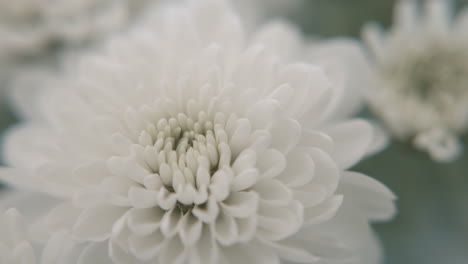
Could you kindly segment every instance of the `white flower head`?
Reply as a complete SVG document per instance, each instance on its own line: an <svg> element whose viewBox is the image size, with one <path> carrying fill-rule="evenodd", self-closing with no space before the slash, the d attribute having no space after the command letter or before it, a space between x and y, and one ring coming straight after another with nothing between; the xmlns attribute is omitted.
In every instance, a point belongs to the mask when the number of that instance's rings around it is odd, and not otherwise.
<svg viewBox="0 0 468 264"><path fill-rule="evenodd" d="M0 171L2 179L23 187L36 188L68 200L50 212L44 222L51 231L70 229L74 239L91 245L82 258L83 263L95 263L89 252L106 252L114 263L212 263L362 263L372 237L368 221L388 219L394 212L393 195L386 187L366 176L345 171L369 151L373 138L372 127L364 120L334 120L333 114L342 104L332 104L335 95L332 82L322 67L297 60L291 50L300 38L285 25L270 24L253 35L245 34L239 18L225 1L195 0L158 9L155 24L109 42L108 51L82 59L76 77L64 78L42 92L37 110L40 116L10 131L6 138L5 158L10 167ZM371 249L372 257L369 263L377 263L378 253Z"/></svg>
<svg viewBox="0 0 468 264"><path fill-rule="evenodd" d="M92 43L96 43L117 32L122 31L133 22L137 20L137 16L145 6L150 4L150 0L81 0L77 1L61 0L20 0L16 1L0 1L0 104L8 97L11 90L11 82L19 78L17 75L31 64L35 63L44 68L51 66L54 56L62 51L85 46Z"/></svg>
<svg viewBox="0 0 468 264"><path fill-rule="evenodd" d="M127 20L130 14L130 1L122 0L115 1L101 0L85 0L77 1L55 0L20 0L16 1L0 1L0 33L2 37L0 40L1 56L7 56L18 55L16 56L34 55L41 51L54 42L71 43L75 43L84 41L104 35L107 33L121 29Z"/></svg>
<svg viewBox="0 0 468 264"><path fill-rule="evenodd" d="M423 8L419 8L419 2L411 0L397 2L393 27L385 37L379 28L371 24L364 30L364 37L372 51L377 64L376 76L377 80L375 89L369 92L369 101L371 106L398 138L405 139L413 139L416 146L427 151L434 160L443 161L450 161L457 157L461 150L461 145L458 141L457 136L466 132L468 128L468 37L466 30L468 19L466 12L461 13L455 23L452 22L452 1L440 0L429 0L424 2Z"/></svg>

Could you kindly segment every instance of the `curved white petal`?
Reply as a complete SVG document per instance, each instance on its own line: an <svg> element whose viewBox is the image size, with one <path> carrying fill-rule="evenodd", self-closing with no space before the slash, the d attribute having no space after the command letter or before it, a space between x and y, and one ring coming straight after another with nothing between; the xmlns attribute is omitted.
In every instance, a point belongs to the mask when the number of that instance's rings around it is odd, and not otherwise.
<svg viewBox="0 0 468 264"><path fill-rule="evenodd" d="M73 237L78 239L94 241L101 241L105 240L109 238L111 233L113 223L124 214L128 208L116 207L108 205L101 205L87 209L84 209L81 213L73 227Z"/></svg>
<svg viewBox="0 0 468 264"><path fill-rule="evenodd" d="M333 139L334 144L334 148L331 154L341 168L346 169L357 163L365 154L369 148L373 138L373 130L370 124L363 120L351 120L327 127L323 130Z"/></svg>
<svg viewBox="0 0 468 264"><path fill-rule="evenodd" d="M162 218L165 214L165 211L158 208L148 208L142 209L134 208L129 211L128 220L128 226L130 230L137 234L142 236L150 234L157 230L160 226Z"/></svg>
<svg viewBox="0 0 468 264"><path fill-rule="evenodd" d="M351 204L356 207L356 210L360 210L362 214L365 214L370 220L377 221L387 220L392 218L396 212L394 201L396 200L396 196L385 186L381 183L374 179L362 174L354 172L344 172L342 178L338 192L344 195L345 202Z"/></svg>

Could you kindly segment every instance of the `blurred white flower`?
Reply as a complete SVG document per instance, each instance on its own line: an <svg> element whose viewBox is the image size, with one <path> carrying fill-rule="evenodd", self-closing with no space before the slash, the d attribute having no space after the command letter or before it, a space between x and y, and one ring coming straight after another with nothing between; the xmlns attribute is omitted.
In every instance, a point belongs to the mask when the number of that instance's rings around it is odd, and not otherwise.
<svg viewBox="0 0 468 264"><path fill-rule="evenodd" d="M466 132L468 124L468 36L466 31L468 24L468 13L462 12L454 24L452 20L452 1L438 0L432 0L424 1L424 9L420 8L417 1L406 0L397 2L393 27L385 37L380 28L372 24L365 28L364 37L374 56L377 65L376 74L377 83L375 89L369 91L369 102L372 108L383 120L396 137L404 140L408 139L413 140L415 146L428 152L433 159L439 161L450 161L456 158L461 151L461 144L456 136Z"/></svg>
<svg viewBox="0 0 468 264"><path fill-rule="evenodd" d="M9 81L15 78L16 73L29 64L41 59L40 63L44 67L51 66L43 60L43 58L51 59L57 51L82 46L105 38L112 34L125 29L137 16L145 6L152 2L159 2L148 0L80 0L76 1L64 0L17 0L13 1L0 1L0 104L9 95L5 90L9 89Z"/></svg>
<svg viewBox="0 0 468 264"><path fill-rule="evenodd" d="M70 72L74 76L49 83L38 95L36 112L29 121L11 130L6 137L4 155L9 168L0 169L0 177L17 186L40 190L66 200L42 220L46 230L71 230L73 238L90 246L80 257L83 263L98 263L93 253L109 256L113 263L257 263L377 263L380 255L369 226L369 221L386 220L394 214L393 194L384 186L364 175L347 171L372 148L373 128L366 121L335 118L347 101L336 105L337 81L320 66L298 61L297 56L306 45L294 31L284 24L269 24L253 35L245 34L239 18L225 1L195 0L179 5L175 4L159 9L153 24L111 41L107 51L83 59L79 68Z"/></svg>
<svg viewBox="0 0 468 264"><path fill-rule="evenodd" d="M55 42L64 43L75 43L85 41L92 38L101 37L107 33L117 31L121 29L131 14L131 9L135 3L145 1L143 0L119 0L115 1L103 0L82 0L78 1L58 0L19 0L15 1L0 1L0 36L0 58L7 56L21 56L34 55Z"/></svg>

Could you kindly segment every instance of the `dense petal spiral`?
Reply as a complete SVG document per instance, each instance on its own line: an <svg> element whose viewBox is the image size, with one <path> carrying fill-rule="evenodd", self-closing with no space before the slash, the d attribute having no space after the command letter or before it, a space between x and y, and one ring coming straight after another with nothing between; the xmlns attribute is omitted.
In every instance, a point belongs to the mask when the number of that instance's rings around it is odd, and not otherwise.
<svg viewBox="0 0 468 264"><path fill-rule="evenodd" d="M333 263L361 261L372 237L368 221L388 219L394 213L393 196L383 185L363 175L348 175L346 170L362 158L372 146L373 129L366 121L334 119L331 103L336 95L332 78L321 65L298 61L285 47L299 38L289 26L276 23L265 26L253 35L245 33L239 18L226 1L204 0L171 5L157 10L157 14L146 21L146 30L140 29L112 40L105 51L83 58L71 77L63 77L41 91L38 99L37 116L14 129L7 135L5 156L10 168L3 168L0 174L3 179L20 186L38 189L65 199L42 220L49 231L69 230L74 239L88 245L82 257L83 264L95 252L106 253L112 263L122 264L135 263ZM338 211L342 221L352 214L364 232L363 239L352 243L352 239L331 224ZM336 224L347 230L355 224L344 224L338 219ZM374 206L359 208L370 199ZM351 208L350 215L342 208ZM372 262L379 260L376 252Z"/></svg>

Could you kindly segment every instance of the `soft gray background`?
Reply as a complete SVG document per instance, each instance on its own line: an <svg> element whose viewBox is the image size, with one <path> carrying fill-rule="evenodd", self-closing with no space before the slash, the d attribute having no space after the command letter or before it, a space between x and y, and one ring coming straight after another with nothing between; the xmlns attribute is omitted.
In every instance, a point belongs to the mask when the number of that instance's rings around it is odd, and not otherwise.
<svg viewBox="0 0 468 264"><path fill-rule="evenodd" d="M448 164L438 164L433 162L423 153L418 152L405 143L393 142L387 150L359 164L355 169L366 173L380 180L389 186L399 197L398 205L399 213L393 222L375 225L387 253L386 264L464 264L468 263L468 153L455 162ZM342 35L355 37L359 36L361 26L367 21L374 20L386 25L390 23L394 1L381 0L306 0L304 4L298 9L290 11L289 18L300 25L304 32L311 35L319 35L329 37ZM0 110L0 133L9 125L15 122L13 116L4 105ZM370 116L369 112L364 110L361 115ZM465 136L464 141L468 147L468 140ZM468 1L458 1L462 4Z"/></svg>

